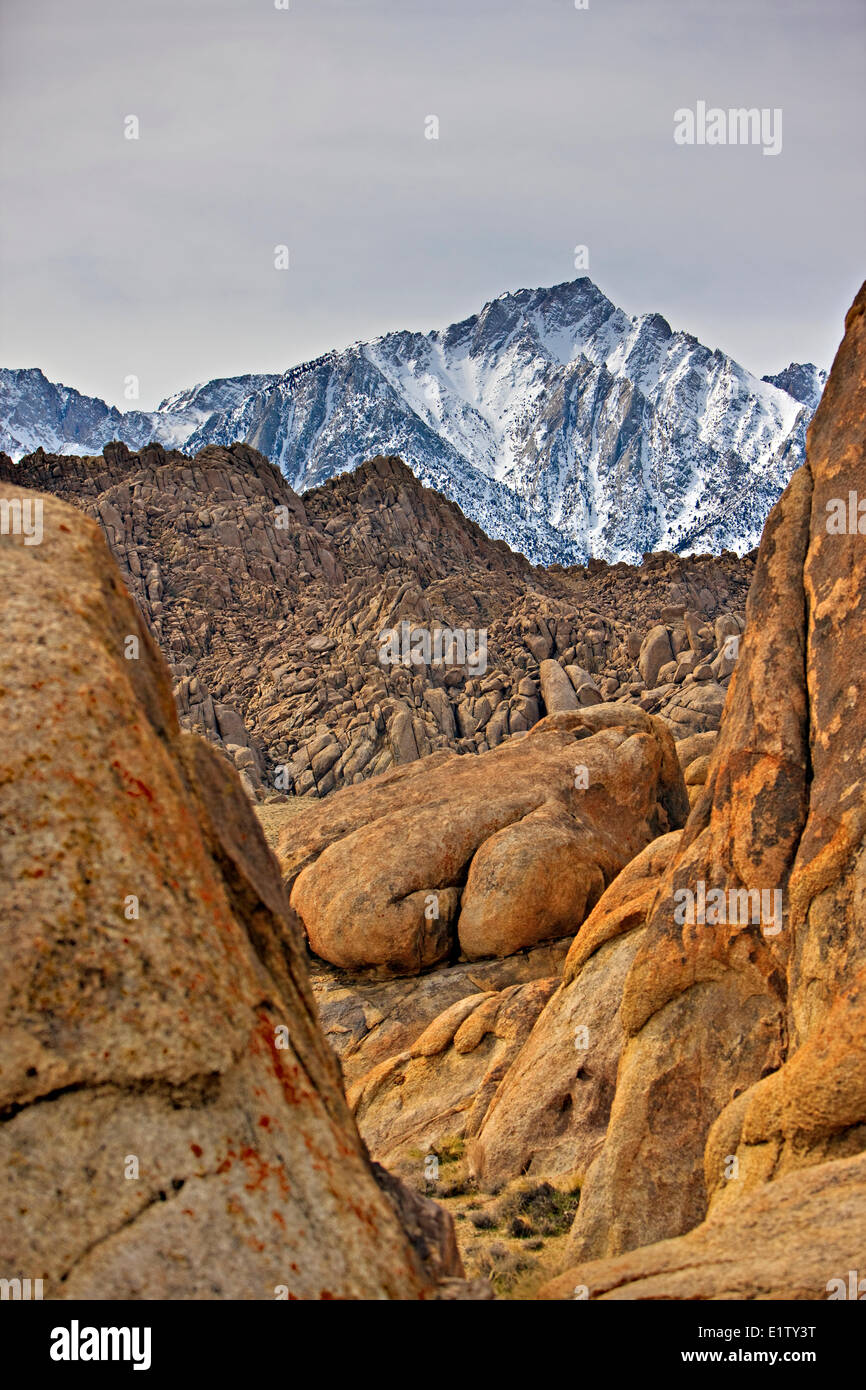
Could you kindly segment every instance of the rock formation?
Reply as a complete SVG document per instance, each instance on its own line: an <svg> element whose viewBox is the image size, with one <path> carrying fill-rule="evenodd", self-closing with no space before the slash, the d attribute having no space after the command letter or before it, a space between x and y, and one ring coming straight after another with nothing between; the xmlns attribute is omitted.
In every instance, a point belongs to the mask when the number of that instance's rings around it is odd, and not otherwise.
<svg viewBox="0 0 866 1390"><path fill-rule="evenodd" d="M866 742L862 725L866 580L859 498L866 498L866 290L862 291L810 432L808 457L769 517L757 558L648 556L643 565L535 569L415 481L399 459L379 458L300 497L246 444L182 455L110 444L100 459L0 458L0 484L13 501L22 481L48 492L43 545L3 536L8 613L2 694L9 734L0 793L10 969L2 990L0 1153L12 1264L43 1267L58 1296L274 1297L467 1297L450 1222L372 1158L423 1185L424 1156L459 1153L478 1198L538 1182L541 1204L573 1220L548 1298L820 1298L859 1261L866 1227L866 849ZM84 511L101 525L137 607L133 606ZM154 637L170 667L182 734ZM70 1136L56 1157L47 1136Z"/></svg>
<svg viewBox="0 0 866 1390"><path fill-rule="evenodd" d="M548 943L504 958L446 965L416 976L376 978L379 972L368 971L357 975L331 968L313 958L310 962L311 981L323 1030L339 1059L346 1085L351 1087L378 1064L410 1049L427 1027L457 1002L471 996L489 996L513 986L544 979L558 979L570 939Z"/></svg>
<svg viewBox="0 0 866 1390"><path fill-rule="evenodd" d="M743 1194L735 1210L714 1214L688 1234L631 1251L626 1254L573 1267L544 1286L539 1296L546 1299L588 1298L606 1300L652 1299L707 1300L818 1300L830 1297L861 1298L866 1287L861 1282L866 1201L866 1156L862 1155L821 1164L800 1174L785 1176ZM850 1271L856 1271L853 1291Z"/></svg>
<svg viewBox="0 0 866 1390"><path fill-rule="evenodd" d="M301 942L273 859L231 765L201 738L180 732L166 669L94 523L63 502L45 497L41 544L5 530L0 538L2 771L0 778L0 923L3 969L0 979L0 1267L5 1277L43 1278L46 1298L414 1298L437 1295L438 1280L462 1274L448 1217L389 1178L378 1183L344 1100L335 1061L318 1027ZM6 484L2 500L13 507L34 497Z"/></svg>
<svg viewBox="0 0 866 1390"><path fill-rule="evenodd" d="M604 1142L621 1054L626 1039L620 1009L625 979L646 932L646 916L657 891L658 883L681 838L681 830L657 837L623 869L583 924L571 944L557 990L493 1098L470 1149L471 1168L483 1186L495 1186L526 1172L540 1178L582 1180Z"/></svg>
<svg viewBox="0 0 866 1390"><path fill-rule="evenodd" d="M733 662L724 655L728 632L739 632L753 561L727 553L719 557L649 556L641 568L592 562L589 567L536 569L500 542L492 542L451 503L420 484L398 459L378 458L299 497L264 458L246 445L205 448L194 460L152 445L135 454L115 442L95 459L33 453L16 465L0 454L0 479L50 492L82 508L102 526L127 585L172 669L180 721L230 753L248 794L258 801L283 796L317 798L444 749L473 756L525 732L552 710L637 701L667 722L676 740L716 731ZM645 634L660 627L672 657L648 682L638 666Z"/></svg>
<svg viewBox="0 0 866 1390"><path fill-rule="evenodd" d="M415 973L458 952L468 959L507 955L574 932L615 874L654 837L683 823L689 806L673 741L661 723L639 710L597 707L548 716L525 737L473 760L444 753L352 788L328 801L286 811L274 841L291 898L315 955L348 971L378 966L400 973ZM270 820L273 834L281 819L275 806Z"/></svg>
<svg viewBox="0 0 866 1390"><path fill-rule="evenodd" d="M863 930L866 871L866 757L863 724L866 558L857 518L858 499L866 497L866 286L849 312L844 339L809 436L807 465L795 475L766 526L747 610L748 630L704 788L655 895L622 991L620 1017L626 1037L605 1142L587 1175L571 1240L573 1267L549 1289L556 1297L579 1285L613 1297L826 1297L832 1281L862 1260L866 1230L866 953ZM700 884L723 891L721 920L678 919L675 895ZM780 892L782 913L766 902L746 921L729 906L742 889Z"/></svg>
<svg viewBox="0 0 866 1390"><path fill-rule="evenodd" d="M375 1066L348 1093L348 1100L371 1149L389 1166L417 1152L427 1154L446 1141L472 1139L482 1121L495 1091L558 982L554 977L509 986L502 990L468 995L440 1014L408 1048Z"/></svg>

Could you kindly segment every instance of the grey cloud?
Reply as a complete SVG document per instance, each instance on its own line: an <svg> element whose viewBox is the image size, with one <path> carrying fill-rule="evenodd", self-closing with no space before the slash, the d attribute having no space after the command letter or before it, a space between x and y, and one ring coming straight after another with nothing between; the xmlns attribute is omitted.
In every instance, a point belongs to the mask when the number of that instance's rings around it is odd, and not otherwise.
<svg viewBox="0 0 866 1390"><path fill-rule="evenodd" d="M39 0L0 0L0 171L5 196L0 235L0 361L7 366L39 365L52 377L121 405L123 377L140 376L143 407L195 380L244 371L276 370L328 348L398 327L427 328L465 316L505 289L556 283L573 275L573 246L590 246L590 276L631 313L654 309L761 374L795 359L830 364L847 306L862 277L864 105L858 77L865 16L859 0L733 0L592 0L584 13L567 0L293 0L286 14L264 0ZM701 99L713 104L783 107L785 148L776 160L753 148L686 149L673 145L673 111ZM123 140L122 119L132 112L142 121L139 142ZM292 270L273 270L273 246L291 247ZM439 141L423 139L428 113L442 121Z"/></svg>

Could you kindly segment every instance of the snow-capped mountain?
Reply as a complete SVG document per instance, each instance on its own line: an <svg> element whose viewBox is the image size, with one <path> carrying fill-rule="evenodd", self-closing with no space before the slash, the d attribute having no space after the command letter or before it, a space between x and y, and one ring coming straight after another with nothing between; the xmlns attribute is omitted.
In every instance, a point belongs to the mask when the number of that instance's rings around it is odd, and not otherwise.
<svg viewBox="0 0 866 1390"><path fill-rule="evenodd" d="M812 413L816 408L827 380L827 372L819 369L810 363L804 364L792 363L776 375L763 376L762 380L780 388L808 407Z"/></svg>
<svg viewBox="0 0 866 1390"><path fill-rule="evenodd" d="M646 550L747 550L757 543L767 512L804 456L806 430L826 376L811 364L792 364L774 377L757 378L720 351L709 349L656 314L630 318L585 277L556 287L506 293L463 322L429 333L395 332L300 365L284 373L215 380L166 398L154 412L122 412L49 381L37 370L0 370L0 447L16 458L40 445L53 452L96 453L112 437L138 448L152 438L186 452L243 439L276 462L296 490L304 491L378 453L400 454L421 480L453 499L484 530L538 561L637 560Z"/></svg>

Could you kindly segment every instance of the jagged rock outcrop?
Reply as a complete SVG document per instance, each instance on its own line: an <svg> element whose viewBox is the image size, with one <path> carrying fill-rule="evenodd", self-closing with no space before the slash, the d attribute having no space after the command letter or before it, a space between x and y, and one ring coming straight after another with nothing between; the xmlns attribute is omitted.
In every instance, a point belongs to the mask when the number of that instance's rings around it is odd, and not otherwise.
<svg viewBox="0 0 866 1390"><path fill-rule="evenodd" d="M525 737L472 760L443 753L342 793L325 803L287 812L284 830L274 839L293 908L299 914L313 953L350 972L377 965L396 973L415 973L459 953L470 959L504 956L574 932L615 874L654 837L682 824L689 808L673 741L661 722L635 708L599 706L547 716Z"/></svg>
<svg viewBox="0 0 866 1390"><path fill-rule="evenodd" d="M43 535L35 545L5 526L0 545L2 770L0 774L0 935L0 1267L5 1277L42 1278L49 1299L416 1298L435 1294L437 1279L461 1274L448 1220L388 1182L378 1184L342 1094L335 1060L318 1026L300 939L277 868L230 764L206 742L179 729L167 671L94 523L53 497L38 498L4 484L4 503L41 502ZM408 1235L397 1213L408 1202L415 1214Z"/></svg>
<svg viewBox="0 0 866 1390"><path fill-rule="evenodd" d="M248 795L258 801L285 796L314 799L442 750L474 756L527 731L553 709L638 702L667 722L676 740L717 727L732 664L723 649L723 632L739 626L753 562L731 554L686 558L665 554L649 556L639 569L593 562L586 568L536 570L502 543L491 541L448 500L421 486L398 458L378 458L299 497L261 455L245 444L205 448L193 459L151 444L135 454L116 442L89 459L34 453L16 464L0 454L0 479L50 492L82 508L101 524L127 585L171 667L181 724L229 752ZM645 632L659 626L676 655L648 686L637 665Z"/></svg>
<svg viewBox="0 0 866 1390"><path fill-rule="evenodd" d="M866 286L848 314L845 336L809 435L808 462L794 477L766 525L747 609L747 631L706 782L663 879L623 989L620 1013L626 1036L605 1143L587 1176L570 1246L574 1265L553 1288L556 1295L576 1284L636 1297L821 1297L862 1252L866 1218L862 1159L866 1143L866 947L863 929L866 874L866 742L863 725L866 628L866 556L858 509L866 495ZM769 899L745 901L763 889Z"/></svg>

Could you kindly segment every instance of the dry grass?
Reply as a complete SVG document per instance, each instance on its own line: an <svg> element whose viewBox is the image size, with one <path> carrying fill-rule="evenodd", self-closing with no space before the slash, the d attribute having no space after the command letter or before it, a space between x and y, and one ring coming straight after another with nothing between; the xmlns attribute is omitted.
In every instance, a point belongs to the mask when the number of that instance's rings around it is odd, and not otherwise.
<svg viewBox="0 0 866 1390"><path fill-rule="evenodd" d="M531 1300L541 1285L561 1272L567 1263L565 1244L578 1207L580 1193L575 1186L551 1184L524 1176L493 1193L479 1191L468 1175L462 1140L456 1139L436 1146L441 1169L438 1182L425 1184L418 1180L418 1167L400 1174L441 1204L454 1218L458 1243L467 1278L484 1277L492 1283L497 1298L509 1300Z"/></svg>
<svg viewBox="0 0 866 1390"><path fill-rule="evenodd" d="M255 812L269 845L274 849L278 835L290 817L308 808L310 803L303 798L293 797L286 797L283 801L271 803L260 803L254 806Z"/></svg>

